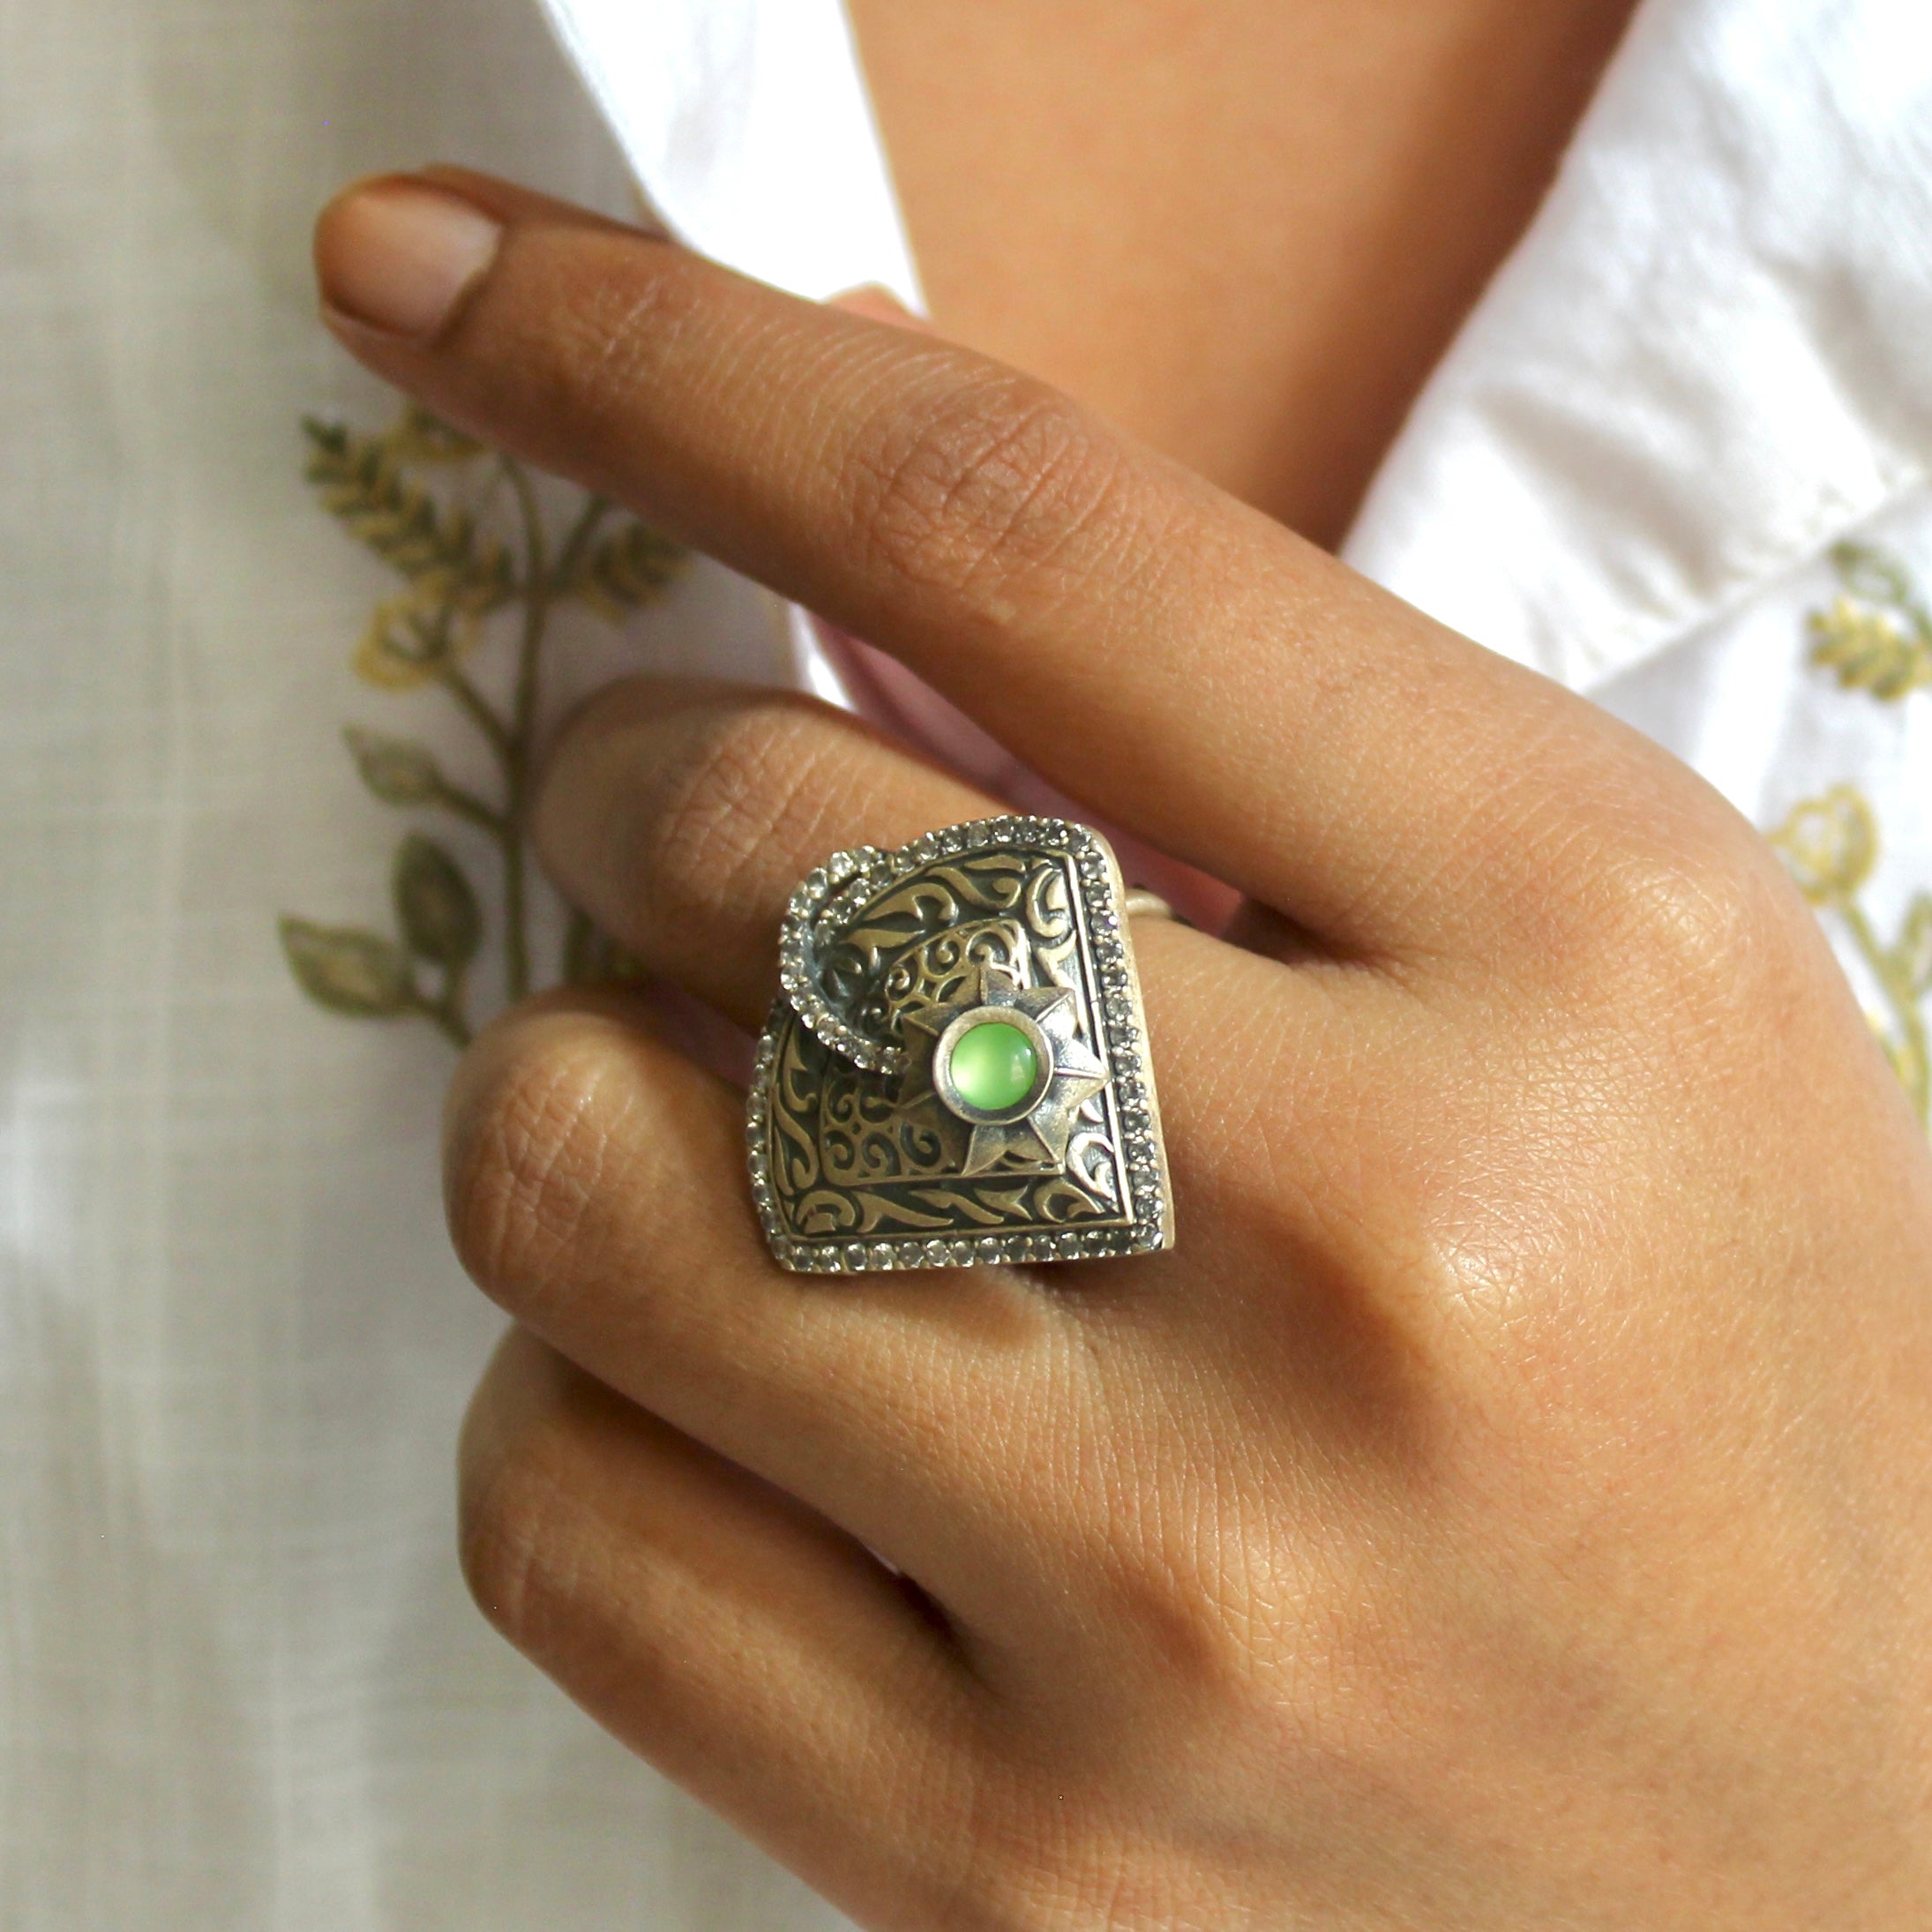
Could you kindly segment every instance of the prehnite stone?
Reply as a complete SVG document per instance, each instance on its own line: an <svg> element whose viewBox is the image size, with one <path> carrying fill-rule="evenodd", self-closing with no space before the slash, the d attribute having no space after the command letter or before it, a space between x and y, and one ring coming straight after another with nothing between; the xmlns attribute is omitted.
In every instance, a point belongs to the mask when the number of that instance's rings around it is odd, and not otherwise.
<svg viewBox="0 0 1932 1932"><path fill-rule="evenodd" d="M986 1021L959 1035L948 1061L951 1082L961 1099L974 1109L989 1113L1002 1112L1023 1101L1036 1082L1039 1069L1038 1055L1030 1037L1017 1027L1002 1021Z"/></svg>

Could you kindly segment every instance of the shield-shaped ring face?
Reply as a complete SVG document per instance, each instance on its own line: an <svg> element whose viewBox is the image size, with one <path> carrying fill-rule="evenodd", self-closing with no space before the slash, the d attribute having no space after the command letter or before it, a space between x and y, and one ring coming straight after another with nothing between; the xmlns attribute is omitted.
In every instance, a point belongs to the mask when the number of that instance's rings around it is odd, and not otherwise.
<svg viewBox="0 0 1932 1932"><path fill-rule="evenodd" d="M1168 1179L1120 873L1098 834L1067 821L1013 817L951 827L887 854L868 847L837 855L803 882L790 902L781 942L782 987L759 1046L747 1127L753 1194L775 1255L799 1270L886 1269L1078 1259L1168 1247L1173 1239Z"/></svg>

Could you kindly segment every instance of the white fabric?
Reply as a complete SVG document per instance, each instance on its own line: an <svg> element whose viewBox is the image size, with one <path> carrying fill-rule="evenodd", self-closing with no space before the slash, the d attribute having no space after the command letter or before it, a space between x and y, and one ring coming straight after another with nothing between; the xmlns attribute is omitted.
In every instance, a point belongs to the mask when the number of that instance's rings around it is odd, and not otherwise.
<svg viewBox="0 0 1932 1932"><path fill-rule="evenodd" d="M0 1925L8 1932L810 1932L843 1922L692 1801L646 1772L509 1651L469 1605L453 1566L453 1445L464 1404L500 1324L453 1265L441 1224L436 1142L451 1050L422 1023L336 1019L300 999L276 947L277 914L388 925L386 869L403 822L358 786L338 734L343 722L422 734L455 769L481 781L471 734L436 699L370 691L349 672L351 648L390 577L319 510L302 477L303 411L381 427L393 407L316 326L307 233L322 197L357 173L449 157L622 213L635 198L606 133L527 0L141 0L0 7ZM784 651L761 598L703 571L618 634L580 619L564 650L582 679L629 662L781 671ZM459 828L449 841L483 876L480 852Z"/></svg>
<svg viewBox="0 0 1932 1932"><path fill-rule="evenodd" d="M718 260L791 292L818 300L868 283L882 287L917 311L919 288L840 0L542 0L559 37L606 116L651 204L674 233Z"/></svg>
<svg viewBox="0 0 1932 1932"><path fill-rule="evenodd" d="M1913 0L1652 0L1639 13L1539 218L1434 377L1378 478L1346 551L1358 566L1468 634L1584 689L1663 647L1868 519L1921 476L1932 446L1932 11Z"/></svg>
<svg viewBox="0 0 1932 1932"><path fill-rule="evenodd" d="M1593 690L1593 697L1693 765L1759 826L1770 831L1801 801L1848 783L1859 786L1879 817L1884 843L1868 896L1867 910L1882 932L1895 932L1911 897L1932 886L1932 696L1886 705L1859 693L1840 691L1808 661L1808 617L1831 605L1841 589L1829 561L1815 554L1783 571L1727 611ZM1913 564L1922 583L1932 583L1932 490L1911 486L1850 535ZM1864 963L1848 951L1846 963L1862 985ZM1827 920L1835 940L1846 935Z"/></svg>
<svg viewBox="0 0 1932 1932"><path fill-rule="evenodd" d="M1767 832L1801 804L1849 784L1872 808L1881 853L1861 898L1866 922L1891 940L1932 876L1932 696L1887 703L1837 687L1810 658L1809 619L1841 594L1826 552L1841 539L1878 544L1930 585L1932 581L1932 11L1910 0L1647 0L1584 120L1551 194L1427 388L1377 478L1344 551L1353 564L1449 625L1596 698L1683 756ZM1846 920L1833 913L1825 926L1883 1034L1900 1026Z"/></svg>
<svg viewBox="0 0 1932 1932"><path fill-rule="evenodd" d="M274 915L380 921L398 819L358 789L335 735L341 721L419 733L468 775L475 748L432 700L371 693L348 676L348 653L386 577L320 514L300 479L296 417L309 408L377 425L388 406L314 328L304 253L320 195L354 172L446 155L621 211L625 171L523 0L65 3L0 11L0 789L7 877L0 962L0 1918L9 1932L811 1931L837 1918L606 1740L483 1628L451 1561L450 1443L495 1322L448 1260L437 1209L436 1118L449 1051L423 1025L337 1020L301 1002L275 948ZM1932 504L1916 481L1928 436L1927 18L1921 0L1651 0L1554 199L1419 409L1357 535L1361 562L1483 639L1583 683L1689 755L1768 826L1800 797L1855 778L1885 816L1872 915L1886 932L1932 871L1932 698L1888 706L1831 689L1805 661L1804 618L1833 594L1823 543L1859 533L1932 567ZM655 202L687 239L812 294L870 280L916 296L843 28L829 0L553 0L558 19ZM587 624L568 645L578 685L627 663L781 666L764 600L706 570L615 640Z"/></svg>

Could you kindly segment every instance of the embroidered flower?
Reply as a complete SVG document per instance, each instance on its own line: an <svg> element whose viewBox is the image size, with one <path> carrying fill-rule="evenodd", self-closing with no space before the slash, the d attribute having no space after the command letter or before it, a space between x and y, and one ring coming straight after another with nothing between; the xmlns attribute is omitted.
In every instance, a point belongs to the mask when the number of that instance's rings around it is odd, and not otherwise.
<svg viewBox="0 0 1932 1932"><path fill-rule="evenodd" d="M1896 701L1915 689L1932 685L1932 612L1928 611L1908 572L1893 558L1871 547L1846 543L1835 546L1831 557L1846 592L1808 619L1812 663L1832 672L1843 688L1861 690L1883 701Z"/></svg>
<svg viewBox="0 0 1932 1932"><path fill-rule="evenodd" d="M551 614L565 602L588 607L613 621L663 591L683 559L678 547L627 518L610 528L610 505L599 496L580 497L560 539L548 528L537 483L520 467L409 404L381 435L356 434L342 424L308 420L309 475L328 512L404 580L401 589L379 601L353 655L362 680L389 693L439 685L480 735L497 768L497 783L480 792L451 779L427 745L349 726L344 738L365 786L386 805L429 810L462 821L489 840L499 872L501 919L492 934L482 900L455 853L418 830L408 831L398 847L390 883L395 935L286 917L280 926L283 951L297 983L313 1001L334 1012L369 1019L417 1015L461 1045L471 1036L470 978L490 938L499 940L504 993L520 1000L533 985L526 826L543 663ZM574 914L565 943L564 971L573 978L637 977L637 965ZM473 682L462 663L494 631L509 677ZM491 617L511 610L520 622L491 626ZM506 684L513 693L506 707L489 692ZM434 493L414 473L435 472ZM491 529L492 520L510 526L508 539Z"/></svg>
<svg viewBox="0 0 1932 1932"><path fill-rule="evenodd" d="M1825 905L1852 898L1869 877L1877 857L1878 830L1868 803L1854 787L1839 784L1821 798L1801 802L1769 836L1799 887L1815 904Z"/></svg>

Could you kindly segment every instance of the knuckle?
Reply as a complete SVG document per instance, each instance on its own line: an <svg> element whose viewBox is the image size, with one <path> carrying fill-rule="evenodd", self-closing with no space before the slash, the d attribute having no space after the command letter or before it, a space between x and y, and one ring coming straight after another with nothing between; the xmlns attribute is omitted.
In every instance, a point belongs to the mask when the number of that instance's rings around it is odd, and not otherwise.
<svg viewBox="0 0 1932 1932"><path fill-rule="evenodd" d="M1091 1594L1086 1611L1097 1624L1116 1632L1124 1649L1183 1725L1190 1712L1248 1710L1269 1700L1261 1664L1299 1613L1301 1592L1292 1561L1243 1475L1220 1469L1172 1476L1161 1485L1161 1507L1154 1511L1108 1509L1073 1533L1082 1551L1082 1566Z"/></svg>
<svg viewBox="0 0 1932 1932"><path fill-rule="evenodd" d="M573 439L620 465L634 459L626 435L648 394L663 381L663 366L708 325L702 298L685 276L665 273L655 251L641 255L621 236L615 255L580 244L552 266L553 276L543 303L549 325L530 345L532 393L541 417L568 425Z"/></svg>
<svg viewBox="0 0 1932 1932"><path fill-rule="evenodd" d="M1509 815L1502 828L1511 850L1495 854L1494 869L1513 881L1502 902L1510 954L1568 1000L1621 1007L1641 996L1646 1012L1708 1014L1715 1001L1727 1006L1762 947L1771 898L1763 888L1770 866L1758 837L1742 820L1677 785L1663 793L1639 774L1619 771L1579 786L1569 807L1525 823L1521 812Z"/></svg>
<svg viewBox="0 0 1932 1932"><path fill-rule="evenodd" d="M1728 839L1690 838L1672 846L1648 840L1619 842L1591 870L1580 904L1591 940L1591 977L1620 1000L1641 993L1656 1014L1704 1019L1729 1009L1748 980L1762 944L1765 902L1751 857Z"/></svg>
<svg viewBox="0 0 1932 1932"><path fill-rule="evenodd" d="M453 1240L465 1269L495 1299L514 1307L527 1307L586 1246L610 1155L613 1108L601 1033L558 1038L540 1021L526 1034L513 1021L504 1033L480 1041L454 1090L446 1165L446 1206Z"/></svg>
<svg viewBox="0 0 1932 1932"><path fill-rule="evenodd" d="M1130 1635L1134 1649L1149 1660L1170 1695L1183 1702L1226 1708L1240 1705L1253 1691L1255 1654L1251 1614L1218 1595L1216 1587L1177 1555L1172 1561L1153 1560L1143 1553L1129 1561L1114 1563L1104 1595L1104 1606L1112 1626Z"/></svg>
<svg viewBox="0 0 1932 1932"><path fill-rule="evenodd" d="M885 569L922 590L940 592L1000 612L1018 581L1090 575L1113 549L1108 513L1120 503L1125 453L1075 404L1046 385L1001 371L960 379L913 408L892 411L858 438L852 451L851 510L859 542Z"/></svg>

